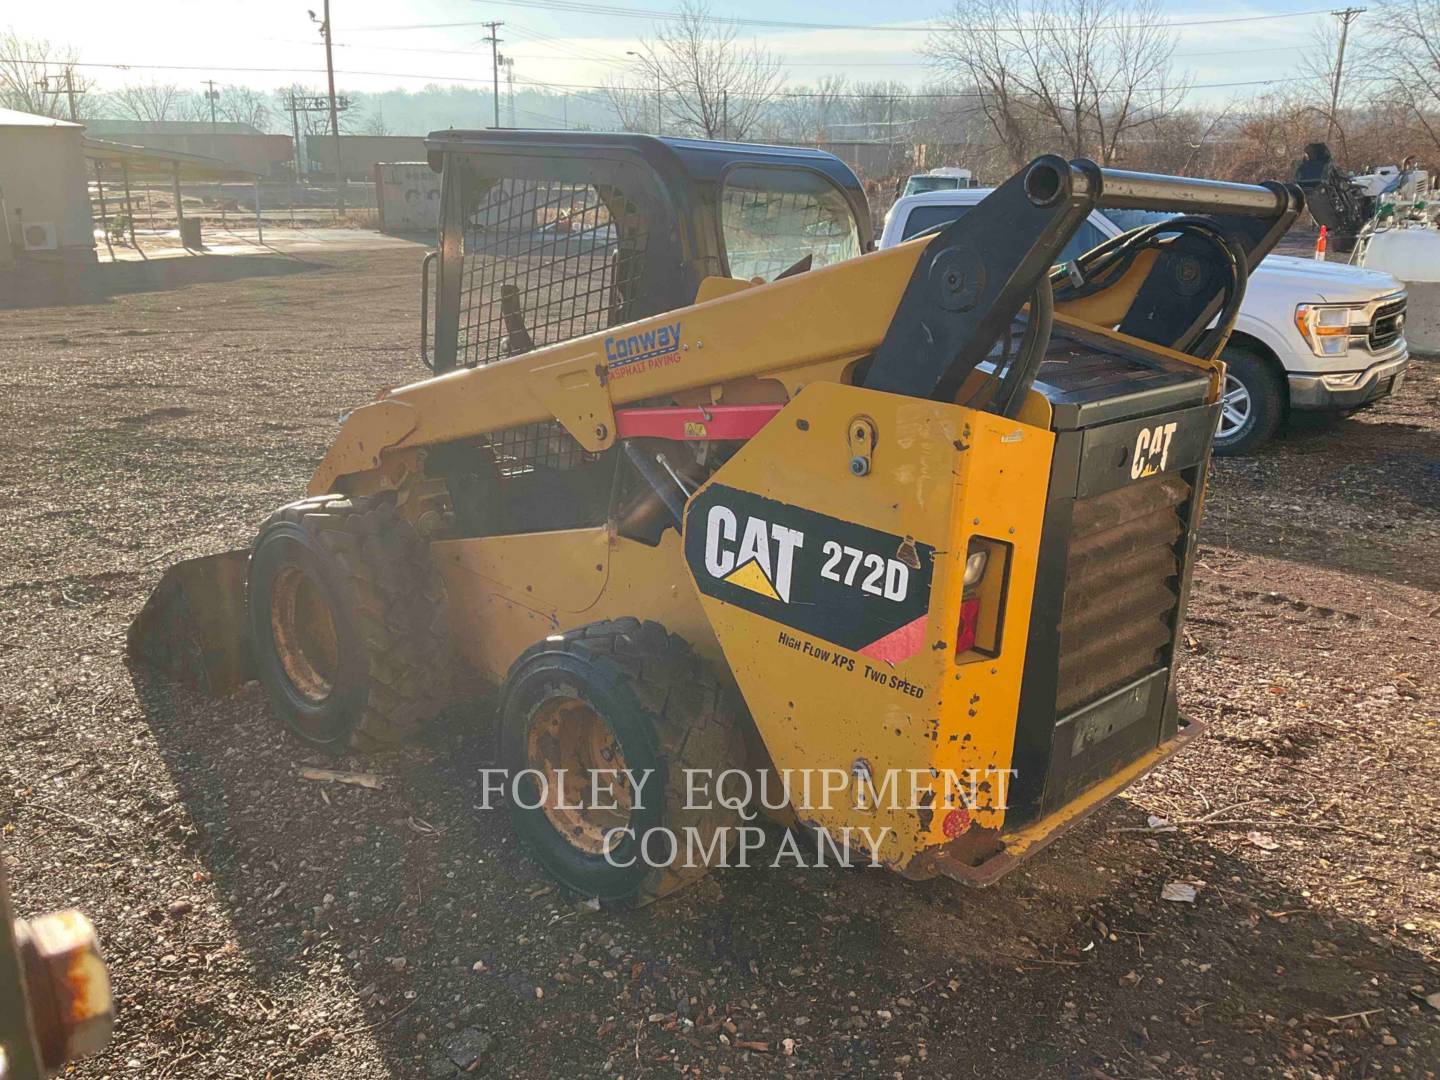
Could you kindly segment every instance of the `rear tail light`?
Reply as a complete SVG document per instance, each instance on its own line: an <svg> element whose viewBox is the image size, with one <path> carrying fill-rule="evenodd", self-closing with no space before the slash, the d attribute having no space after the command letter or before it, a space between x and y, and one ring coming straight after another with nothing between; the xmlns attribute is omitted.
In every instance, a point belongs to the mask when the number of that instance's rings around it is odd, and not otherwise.
<svg viewBox="0 0 1440 1080"><path fill-rule="evenodd" d="M955 659L958 664L992 657L998 654L1008 568L1009 545L983 537L973 537L968 547L963 574L963 589L955 642Z"/></svg>
<svg viewBox="0 0 1440 1080"><path fill-rule="evenodd" d="M971 650L975 647L981 603L977 597L972 599L962 599L959 623L956 640L956 657Z"/></svg>

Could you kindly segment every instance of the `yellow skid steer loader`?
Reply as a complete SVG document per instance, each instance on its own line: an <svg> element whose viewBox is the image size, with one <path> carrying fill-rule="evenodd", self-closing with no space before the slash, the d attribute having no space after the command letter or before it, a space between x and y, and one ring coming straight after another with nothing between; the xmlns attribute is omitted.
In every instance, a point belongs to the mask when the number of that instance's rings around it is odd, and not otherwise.
<svg viewBox="0 0 1440 1080"><path fill-rule="evenodd" d="M421 353L433 374L348 414L302 500L272 514L249 549L172 567L131 629L130 652L218 694L258 677L282 722L305 744L338 750L394 740L443 709L461 669L500 684L498 742L514 823L540 861L567 886L610 903L644 903L724 861L734 815L716 782L751 777L754 800L824 834L858 838L866 856L908 876L990 882L1191 739L1172 685L1223 368L1219 357L1254 267L1301 211L1299 190L1103 170L1089 161L1040 156L961 218L891 250L874 252L867 203L854 174L833 156L809 150L588 133L445 131L429 139L430 164L442 173L440 246L422 268ZM1176 212L1062 264L1061 250L1097 206Z"/></svg>

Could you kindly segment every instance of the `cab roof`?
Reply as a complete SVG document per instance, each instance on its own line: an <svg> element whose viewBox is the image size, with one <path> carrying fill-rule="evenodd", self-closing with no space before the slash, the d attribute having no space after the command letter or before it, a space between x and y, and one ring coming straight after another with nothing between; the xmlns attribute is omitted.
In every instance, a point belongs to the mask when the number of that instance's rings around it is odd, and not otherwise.
<svg viewBox="0 0 1440 1080"><path fill-rule="evenodd" d="M428 162L433 170L441 172L446 155L550 157L628 160L645 165L671 192L684 191L687 197L693 192L719 184L726 170L738 165L803 168L820 173L843 192L859 224L863 250L873 250L874 237L867 198L858 177L839 157L813 148L652 136L644 134L532 129L449 129L430 133L426 141Z"/></svg>
<svg viewBox="0 0 1440 1080"><path fill-rule="evenodd" d="M518 129L449 129L430 133L426 141L430 165L438 172L441 167L440 154L457 151L514 153L537 152L619 152L639 155L663 172L667 166L677 165L692 180L716 180L724 169L739 159L761 163L797 165L816 169L844 188L860 189L859 179L843 161L828 152L810 148L724 141L700 140L640 134Z"/></svg>

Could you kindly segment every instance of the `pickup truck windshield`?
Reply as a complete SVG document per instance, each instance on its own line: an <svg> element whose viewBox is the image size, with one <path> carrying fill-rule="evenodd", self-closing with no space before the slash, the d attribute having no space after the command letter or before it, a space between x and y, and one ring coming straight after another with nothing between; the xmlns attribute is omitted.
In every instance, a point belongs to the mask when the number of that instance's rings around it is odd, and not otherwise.
<svg viewBox="0 0 1440 1080"><path fill-rule="evenodd" d="M1107 209L1103 213L1123 231L1127 231L1144 226L1169 220L1180 215L1175 213L1167 212L1130 209Z"/></svg>
<svg viewBox="0 0 1440 1080"><path fill-rule="evenodd" d="M902 227L902 240L907 240L928 229L951 222L963 216L974 205L936 204L913 206ZM1068 262L1101 243L1107 238L1104 232L1087 218L1080 226L1062 251L1059 262ZM1123 211L1120 213L1147 213L1142 211ZM1171 215L1155 215L1162 219ZM1134 226L1122 226L1127 229Z"/></svg>
<svg viewBox="0 0 1440 1080"><path fill-rule="evenodd" d="M730 276L747 280L761 278L768 282L809 255L815 269L860 255L858 224L842 191L826 178L809 170L761 166L733 168L725 177L720 206L721 227Z"/></svg>
<svg viewBox="0 0 1440 1080"><path fill-rule="evenodd" d="M907 240L924 231L939 225L946 224L964 216L971 206L943 205L922 205L913 206L902 228L902 239Z"/></svg>
<svg viewBox="0 0 1440 1080"><path fill-rule="evenodd" d="M907 195L942 190L953 190L963 186L959 178L955 177L933 176L913 176L908 179L904 192Z"/></svg>

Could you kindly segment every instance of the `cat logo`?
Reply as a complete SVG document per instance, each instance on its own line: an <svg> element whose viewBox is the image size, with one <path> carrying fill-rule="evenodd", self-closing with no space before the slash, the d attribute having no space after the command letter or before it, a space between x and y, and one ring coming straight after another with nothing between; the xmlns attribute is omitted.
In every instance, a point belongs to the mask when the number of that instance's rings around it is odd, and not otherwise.
<svg viewBox="0 0 1440 1080"><path fill-rule="evenodd" d="M915 537L902 536L761 496L756 493L713 483L692 496L686 510L683 540L686 563L700 594L853 652L894 661L904 656L895 642L923 649L935 558L934 547Z"/></svg>
<svg viewBox="0 0 1440 1080"><path fill-rule="evenodd" d="M735 513L722 503L710 507L706 522L704 564L709 576L769 598L789 604L795 553L804 545L804 532L777 524L770 524L757 517L746 517L743 530Z"/></svg>
<svg viewBox="0 0 1440 1080"><path fill-rule="evenodd" d="M1132 479L1139 479L1157 474L1165 469L1172 439L1177 429L1177 422L1171 422L1153 427L1145 427L1138 432L1131 464L1130 473Z"/></svg>

